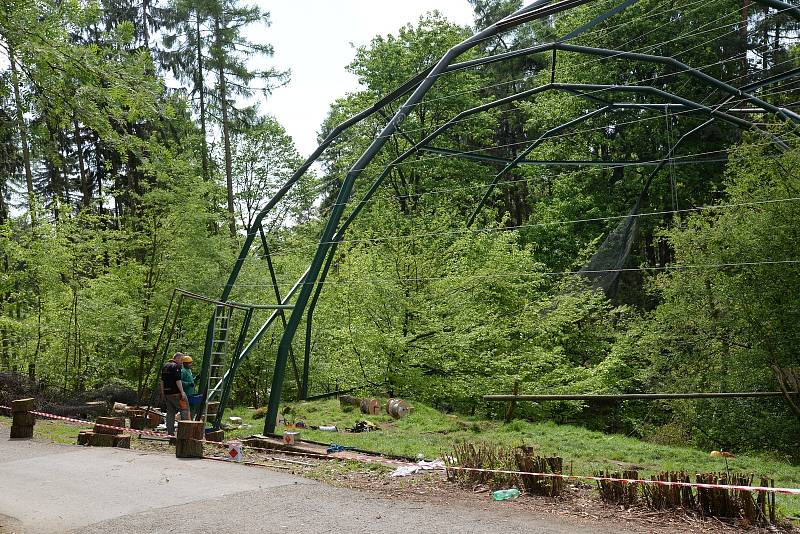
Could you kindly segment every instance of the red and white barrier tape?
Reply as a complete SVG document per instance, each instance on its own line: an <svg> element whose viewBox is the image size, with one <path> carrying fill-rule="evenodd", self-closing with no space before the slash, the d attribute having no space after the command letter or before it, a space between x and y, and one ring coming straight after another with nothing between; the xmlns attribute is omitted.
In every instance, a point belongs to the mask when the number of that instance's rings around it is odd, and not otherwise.
<svg viewBox="0 0 800 534"><path fill-rule="evenodd" d="M91 425L99 427L112 429L130 433L134 433L142 435L149 435L162 437L166 434L151 431L134 429L125 427L121 427L109 425L73 418L35 411L30 411L32 414L50 419L61 420L78 424L87 425Z"/></svg>
<svg viewBox="0 0 800 534"><path fill-rule="evenodd" d="M637 479L629 479L584 475L570 475L551 473L541 473L496 469L473 468L458 466L446 466L445 470L452 470L534 476L575 480L605 481L636 485L658 485L672 487L692 487L706 489L720 489L734 491L764 492L794 495L800 495L800 488L788 488L761 486L750 486L715 484ZM339 457L314 453L308 453L275 449L260 448L242 445L244 449L267 451L278 454L299 455L324 459L354 460L369 463L379 463L403 466L413 466L417 464L402 462L395 460L371 458L365 455L357 455L353 457ZM35 411L30 411L33 415L87 425L92 425L145 435L164 437L162 433L113 426L95 423L88 421ZM227 443L206 442L227 448ZM11 410L6 406L0 406L0 409Z"/></svg>

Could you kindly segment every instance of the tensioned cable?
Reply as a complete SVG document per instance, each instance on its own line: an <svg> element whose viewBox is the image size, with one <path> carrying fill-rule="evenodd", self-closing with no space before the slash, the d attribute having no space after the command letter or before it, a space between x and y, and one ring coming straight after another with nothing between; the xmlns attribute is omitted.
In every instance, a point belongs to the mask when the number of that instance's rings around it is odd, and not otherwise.
<svg viewBox="0 0 800 534"><path fill-rule="evenodd" d="M449 158L462 155L474 154L490 150L498 149L530 144L531 140L522 141L491 146L470 150L458 152L454 154L442 154L438 155L406 160L392 165L396 167L410 165ZM606 125L563 133L546 137L545 141L550 141L585 133L604 130L608 128L609 124ZM621 126L656 120L660 120L660 115L614 123L614 126ZM696 113L702 113L703 110L688 109L683 111L674 112L673 115ZM606 88L595 92L605 91L610 89ZM357 170L365 170L369 167L365 167Z"/></svg>
<svg viewBox="0 0 800 534"><path fill-rule="evenodd" d="M637 85L645 81L653 80L667 76L671 76L694 70L701 70L713 66L739 60L747 56L747 52L743 52L735 56L699 67L681 70L664 75L659 75L649 78L642 79L637 81ZM672 57L676 56L714 41L728 34L734 33L738 31L738 23L729 25L736 26L736 28L720 36L716 36L712 39L703 43L701 43L674 55ZM611 56L604 58L600 58L584 63L587 65L593 62L600 61L613 58L615 56ZM603 90L598 90L586 94L591 94L605 91ZM693 34L688 34L681 37L687 37ZM774 13L767 16L773 16L778 13ZM725 24L722 28L729 26ZM661 46L659 44L652 46ZM621 55L626 52L620 52ZM684 87L688 81L683 84ZM506 84L511 82L502 82ZM705 97L703 102L705 102Z"/></svg>
<svg viewBox="0 0 800 534"><path fill-rule="evenodd" d="M373 197L376 200L395 200L403 198L409 198L417 196L442 194L455 192L459 192L472 189L482 189L486 187L486 184L474 184L472 185L438 190L405 195L385 195ZM680 156L673 156L674 160L686 159L697 156L702 156L727 152L727 148L717 150L691 153ZM529 178L499 181L497 185L532 181L536 179L535 177L527 177ZM549 175L550 178L554 178L572 175L579 172L585 172L582 170L575 170ZM746 145L748 147L761 147L774 145L771 141L770 142L754 143ZM642 164L656 164L661 162L665 158L660 158L651 160L639 162ZM800 151L800 147L783 152L782 155L770 156L770 158L780 157L783 155ZM741 158L730 158L726 161L735 161L747 158L743 157Z"/></svg>
<svg viewBox="0 0 800 534"><path fill-rule="evenodd" d="M532 228L569 225L574 224L604 222L620 220L631 218L640 218L657 216L686 214L747 207L753 207L800 201L800 197L788 197L777 199L737 203L701 206L690 208L667 210L639 213L567 220L541 222L510 226L475 228L465 228L424 233L344 240L323 242L312 244L293 245L291 248L292 252L302 249L312 250L323 244L345 243L358 244L421 239L449 235L482 234ZM276 250L276 253L271 253L271 257L290 255Z"/></svg>
<svg viewBox="0 0 800 534"><path fill-rule="evenodd" d="M767 260L701 264L681 264L632 268L573 271L528 271L512 272L508 271L489 274L459 275L395 278L359 278L318 281L314 283L321 285L342 285L393 284L413 282L423 282L447 280L483 280L530 277L535 278L549 276L565 276L637 272L672 271L719 269L742 267L791 265L800 265L800 260L788 259L786 260ZM273 287L273 284L260 284L246 285L236 285L243 289L252 288ZM307 285L313 282L299 282Z"/></svg>

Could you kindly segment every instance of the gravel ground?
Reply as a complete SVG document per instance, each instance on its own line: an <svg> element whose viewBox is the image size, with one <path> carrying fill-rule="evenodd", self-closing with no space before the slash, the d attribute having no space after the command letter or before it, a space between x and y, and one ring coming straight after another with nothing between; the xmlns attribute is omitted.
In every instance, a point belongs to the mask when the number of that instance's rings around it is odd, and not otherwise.
<svg viewBox="0 0 800 534"><path fill-rule="evenodd" d="M562 518L533 513L515 502L472 502L448 498L449 492L446 486L442 488L443 495L413 497L337 487L280 471L205 460L177 460L171 456L131 450L76 447L8 439L8 428L0 428L0 532L186 532L200 533L225 531L248 532L424 532L598 534L624 531L617 525L600 526L570 517Z"/></svg>

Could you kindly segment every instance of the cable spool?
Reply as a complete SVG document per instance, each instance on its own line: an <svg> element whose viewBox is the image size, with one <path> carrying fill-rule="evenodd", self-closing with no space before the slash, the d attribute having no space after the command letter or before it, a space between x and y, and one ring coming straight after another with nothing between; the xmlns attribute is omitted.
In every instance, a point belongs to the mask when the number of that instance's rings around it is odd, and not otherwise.
<svg viewBox="0 0 800 534"><path fill-rule="evenodd" d="M377 415L380 411L381 406L379 401L375 399L363 398L360 402L360 409L361 413L371 415Z"/></svg>
<svg viewBox="0 0 800 534"><path fill-rule="evenodd" d="M404 417L412 411L413 407L406 402L400 399L390 399L387 404L386 410L388 414L395 418L400 418Z"/></svg>

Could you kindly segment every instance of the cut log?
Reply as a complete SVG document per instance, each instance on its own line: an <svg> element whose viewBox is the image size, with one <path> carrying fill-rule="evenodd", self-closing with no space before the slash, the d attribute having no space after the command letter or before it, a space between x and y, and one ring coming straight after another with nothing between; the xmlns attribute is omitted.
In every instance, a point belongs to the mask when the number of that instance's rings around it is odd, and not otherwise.
<svg viewBox="0 0 800 534"><path fill-rule="evenodd" d="M143 415L135 415L130 417L130 428L138 430L144 430L147 422L147 418Z"/></svg>
<svg viewBox="0 0 800 534"><path fill-rule="evenodd" d="M113 447L114 443L115 435L108 434L104 434L93 432L88 438L88 445L95 447Z"/></svg>
<svg viewBox="0 0 800 534"><path fill-rule="evenodd" d="M94 432L98 434L102 434L115 435L120 434L124 431L98 425L106 425L116 427L125 428L125 417L97 417L95 423Z"/></svg>
<svg viewBox="0 0 800 534"><path fill-rule="evenodd" d="M160 423L161 425L162 415L159 413L152 410L147 413L147 428L156 428Z"/></svg>
<svg viewBox="0 0 800 534"><path fill-rule="evenodd" d="M131 436L128 434L122 434L113 436L113 447L130 449L131 441Z"/></svg>
<svg viewBox="0 0 800 534"><path fill-rule="evenodd" d="M200 421L179 421L178 425L176 445L176 457L181 458L202 458L203 452L204 422Z"/></svg>
<svg viewBox="0 0 800 534"><path fill-rule="evenodd" d="M363 398L360 402L360 410L362 414L376 415L380 413L381 406L379 401L376 399Z"/></svg>
<svg viewBox="0 0 800 534"><path fill-rule="evenodd" d="M91 401L86 403L85 404L86 408L86 412L98 416L106 415L108 412L108 404L104 401Z"/></svg>
<svg viewBox="0 0 800 534"><path fill-rule="evenodd" d="M395 418L401 418L405 416L413 410L413 407L406 402L400 399L390 399L387 404L386 410L388 414Z"/></svg>
<svg viewBox="0 0 800 534"><path fill-rule="evenodd" d="M18 412L12 414L12 425L15 426L23 426L21 427L30 426L30 427L34 426L36 417L32 413L26 412Z"/></svg>
<svg viewBox="0 0 800 534"><path fill-rule="evenodd" d="M25 399L13 400L11 403L11 410L12 414L23 412L27 412L35 409L35 398L27 398Z"/></svg>
<svg viewBox="0 0 800 534"><path fill-rule="evenodd" d="M206 441L217 442L222 442L224 439L224 430L215 430L217 431L206 432L205 437Z"/></svg>
<svg viewBox="0 0 800 534"><path fill-rule="evenodd" d="M10 432L10 438L15 439L28 439L33 437L33 426L12 426Z"/></svg>
<svg viewBox="0 0 800 534"><path fill-rule="evenodd" d="M77 440L77 444L80 445L87 445L89 441L90 436L94 434L93 431L83 430L79 432Z"/></svg>
<svg viewBox="0 0 800 534"><path fill-rule="evenodd" d="M341 407L350 406L354 406L359 407L361 402L361 398L356 397L349 395L341 395L339 399Z"/></svg>
<svg viewBox="0 0 800 534"><path fill-rule="evenodd" d="M210 414L215 414L218 412L219 402L208 402L207 405L207 412L210 416Z"/></svg>

